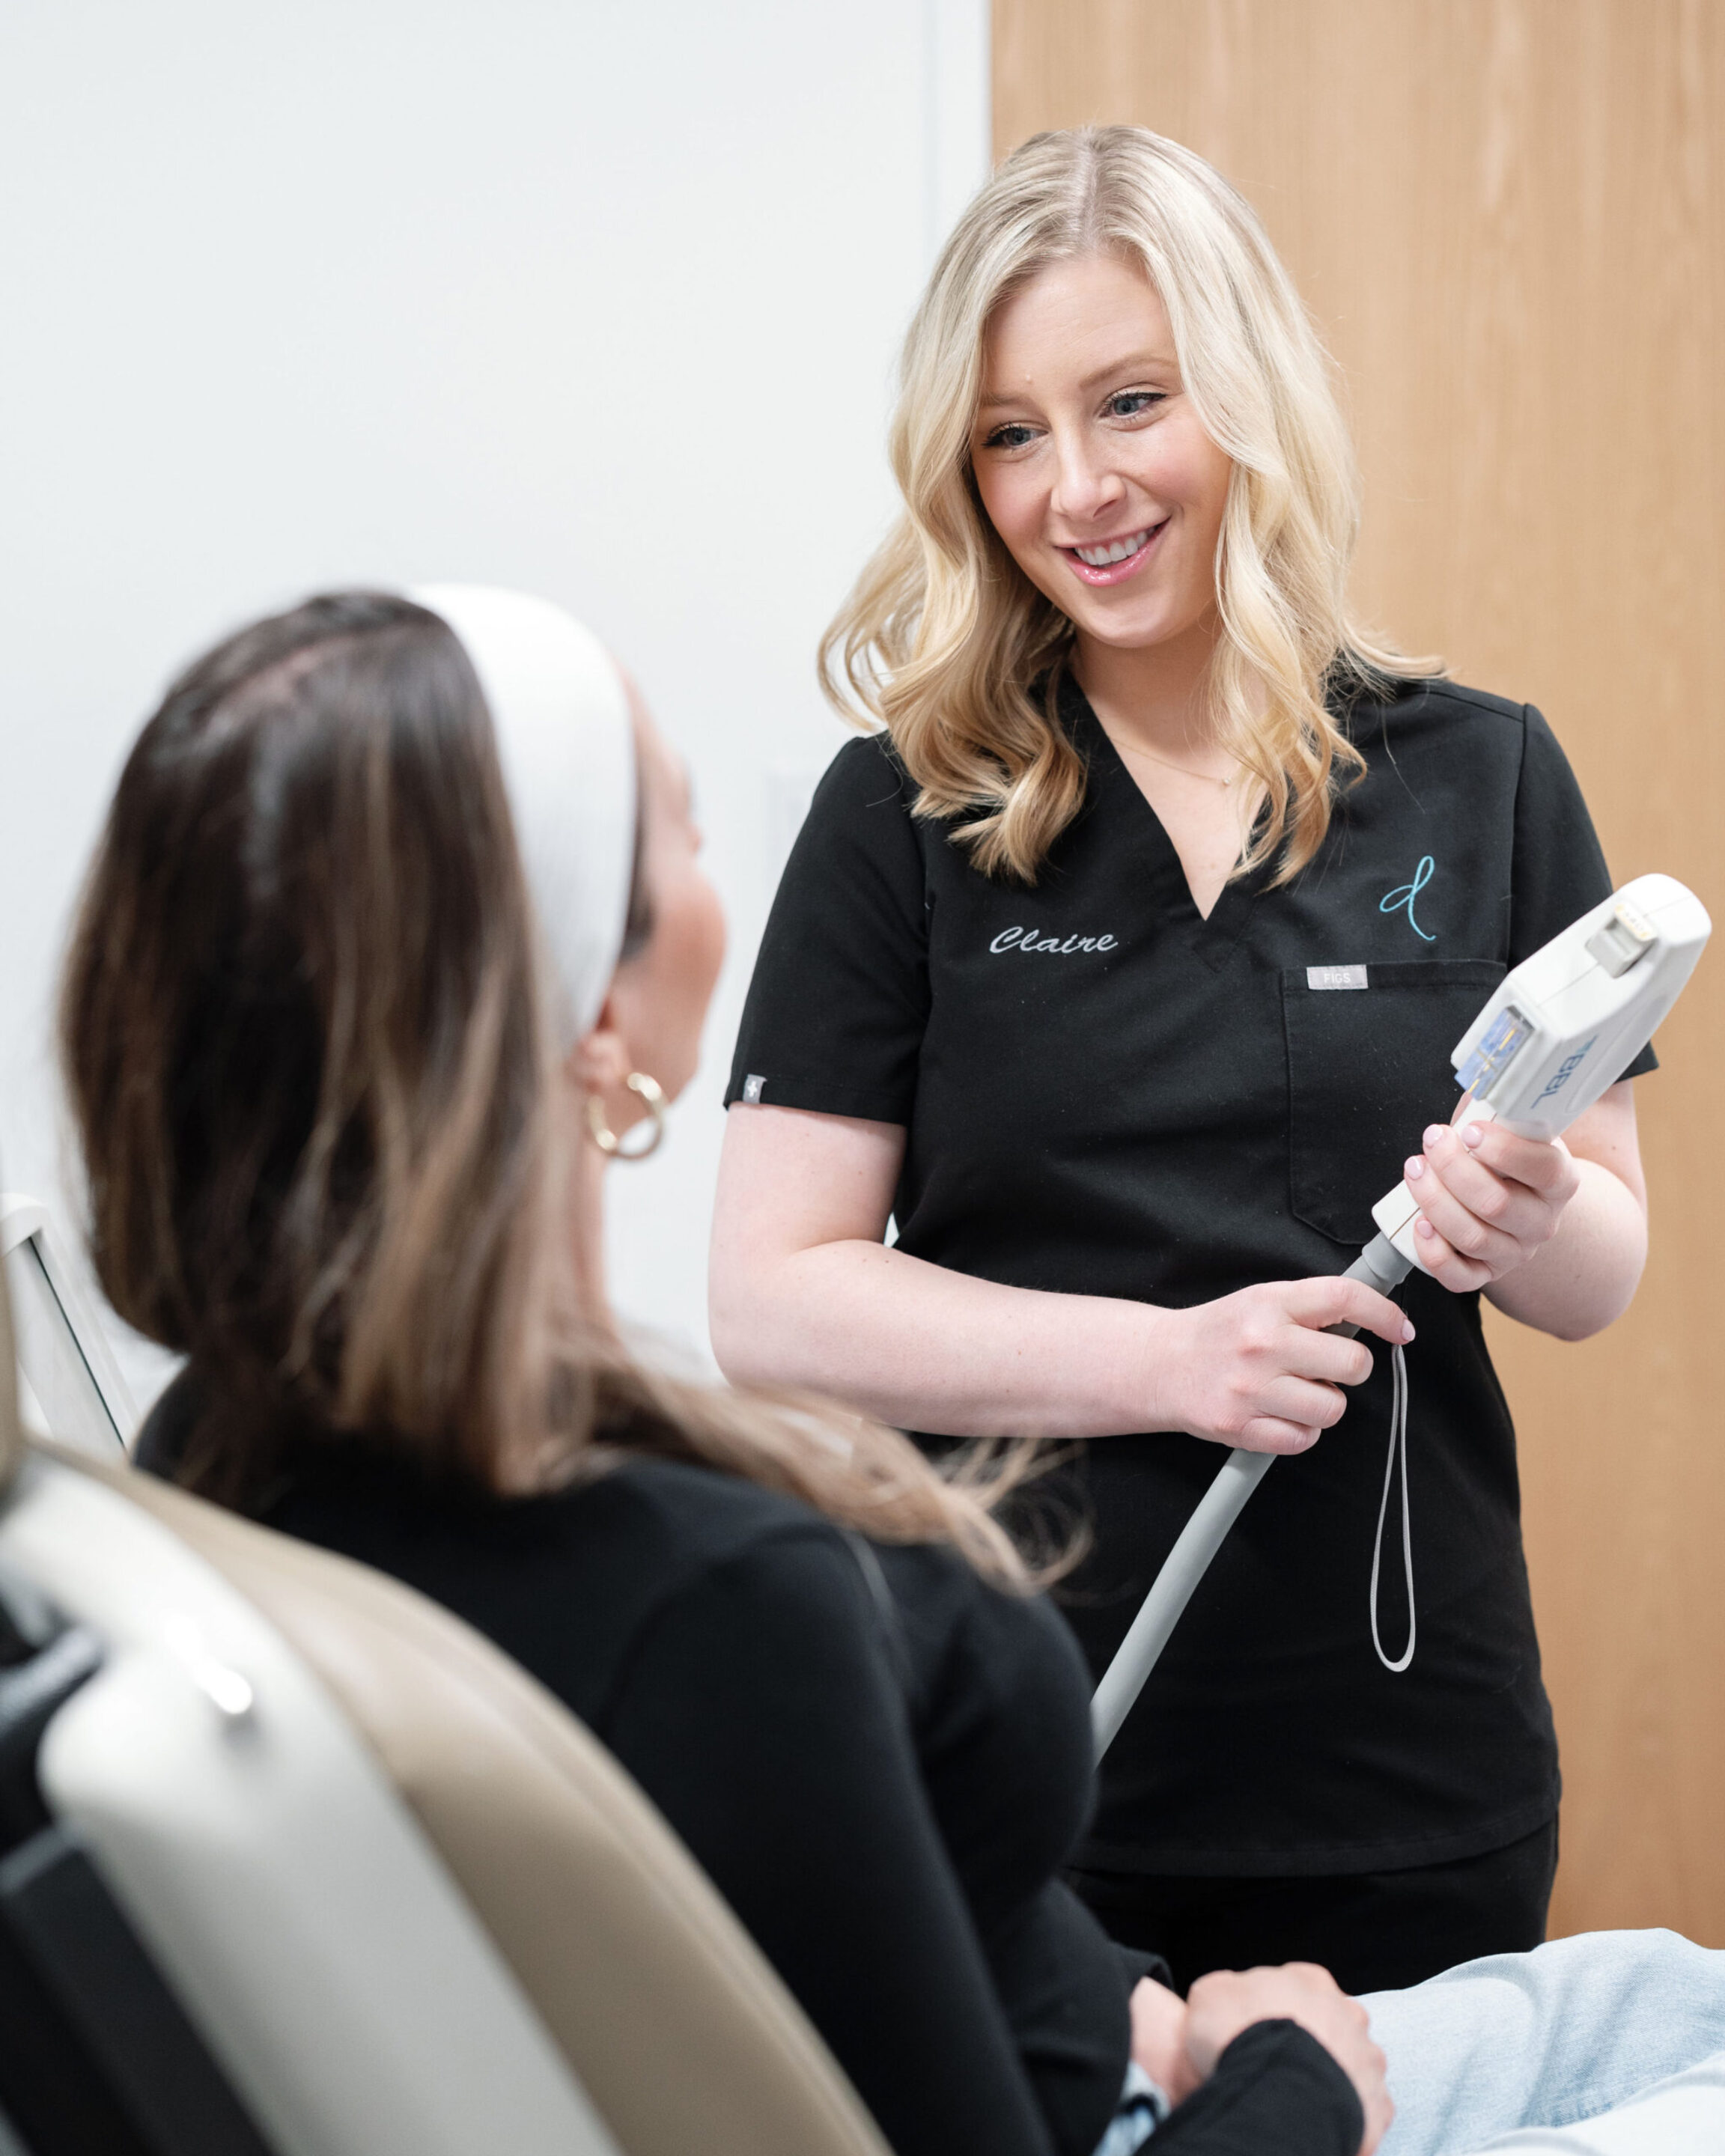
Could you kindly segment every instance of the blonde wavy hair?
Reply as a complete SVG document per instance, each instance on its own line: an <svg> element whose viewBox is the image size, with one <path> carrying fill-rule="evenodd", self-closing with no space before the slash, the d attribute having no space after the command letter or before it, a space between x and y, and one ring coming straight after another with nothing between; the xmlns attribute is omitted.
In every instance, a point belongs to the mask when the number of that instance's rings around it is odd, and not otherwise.
<svg viewBox="0 0 1725 2156"><path fill-rule="evenodd" d="M1275 881L1294 877L1322 845L1340 784L1364 769L1327 698L1440 670L1436 660L1406 658L1349 619L1345 589L1359 521L1356 467L1325 354L1293 285L1250 205L1207 163L1185 147L1141 128L1112 125L1038 135L1006 159L965 212L939 259L907 336L889 449L906 511L866 567L823 642L819 674L825 691L853 722L881 721L919 792L916 814L945 820L983 872L1034 882L1051 844L1082 803L1085 767L1057 718L1057 695L1075 636L1073 624L1024 576L983 512L971 465L971 443L988 326L1000 305L1050 264L1090 254L1113 255L1143 270L1167 310L1184 388L1206 430L1234 462L1214 567L1220 633L1209 675L1216 737L1256 781L1260 810L1238 875L1277 855Z"/></svg>

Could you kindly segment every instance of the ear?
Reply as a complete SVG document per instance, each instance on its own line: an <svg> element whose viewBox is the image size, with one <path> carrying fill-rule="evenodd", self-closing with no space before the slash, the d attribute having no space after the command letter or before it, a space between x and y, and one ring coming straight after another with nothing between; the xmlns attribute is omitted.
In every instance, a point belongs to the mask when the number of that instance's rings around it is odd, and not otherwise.
<svg viewBox="0 0 1725 2156"><path fill-rule="evenodd" d="M625 1081L633 1065L629 1048L618 1023L612 993L608 992L593 1028L570 1050L564 1068L572 1080L583 1093L598 1094L608 1101L620 1096L627 1097Z"/></svg>

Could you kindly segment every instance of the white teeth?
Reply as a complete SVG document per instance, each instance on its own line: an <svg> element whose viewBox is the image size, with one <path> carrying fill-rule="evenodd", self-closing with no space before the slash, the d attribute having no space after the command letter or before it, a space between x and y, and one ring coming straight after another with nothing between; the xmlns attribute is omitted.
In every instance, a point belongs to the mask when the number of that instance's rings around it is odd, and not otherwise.
<svg viewBox="0 0 1725 2156"><path fill-rule="evenodd" d="M1127 558L1142 547L1150 536L1150 527L1101 547L1074 549L1080 560L1087 566L1100 567L1111 565Z"/></svg>

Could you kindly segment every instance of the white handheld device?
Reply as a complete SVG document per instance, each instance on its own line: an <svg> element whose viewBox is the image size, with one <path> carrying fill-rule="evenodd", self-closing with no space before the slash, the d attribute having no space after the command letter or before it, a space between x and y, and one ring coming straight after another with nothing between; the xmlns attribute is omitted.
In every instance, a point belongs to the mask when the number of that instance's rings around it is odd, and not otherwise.
<svg viewBox="0 0 1725 2156"><path fill-rule="evenodd" d="M1555 1137L1600 1097L1648 1040L1686 983L1711 932L1710 917L1692 892L1671 877L1649 874L1628 884L1516 968L1486 1004L1451 1055L1459 1086L1472 1091L1475 1120L1501 1122L1518 1135L1545 1141ZM1417 1262L1413 1237L1419 1205L1404 1181L1373 1208L1376 1225L1404 1258Z"/></svg>
<svg viewBox="0 0 1725 2156"><path fill-rule="evenodd" d="M1656 873L1635 879L1583 916L1505 977L1451 1053L1458 1084L1471 1092L1476 1120L1500 1122L1519 1136L1552 1140L1600 1098L1651 1038L1688 980L1712 931L1702 902L1676 880ZM1198 1584L1275 1455L1234 1450L1194 1511L1099 1685L1092 1702L1093 1732L1099 1758L1124 1721ZM1404 1181L1372 1209L1378 1232L1345 1274L1389 1293L1419 1262L1414 1234L1419 1204ZM1390 1465L1399 1436L1404 1441L1405 1386L1397 1384ZM1376 1629L1377 1563L1373 1558L1372 1622ZM1404 1454L1403 1515L1406 1536L1406 1471Z"/></svg>

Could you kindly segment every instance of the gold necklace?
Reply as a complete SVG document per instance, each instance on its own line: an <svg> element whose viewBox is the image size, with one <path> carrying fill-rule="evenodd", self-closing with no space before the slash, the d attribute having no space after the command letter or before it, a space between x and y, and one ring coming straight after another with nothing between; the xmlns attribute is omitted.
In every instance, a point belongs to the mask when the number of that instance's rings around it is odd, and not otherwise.
<svg viewBox="0 0 1725 2156"><path fill-rule="evenodd" d="M1117 742L1116 745L1124 754L1142 757L1173 770L1187 778L1214 784L1225 789L1233 784L1240 772L1237 761L1233 771L1220 778L1194 769L1136 744Z"/></svg>

